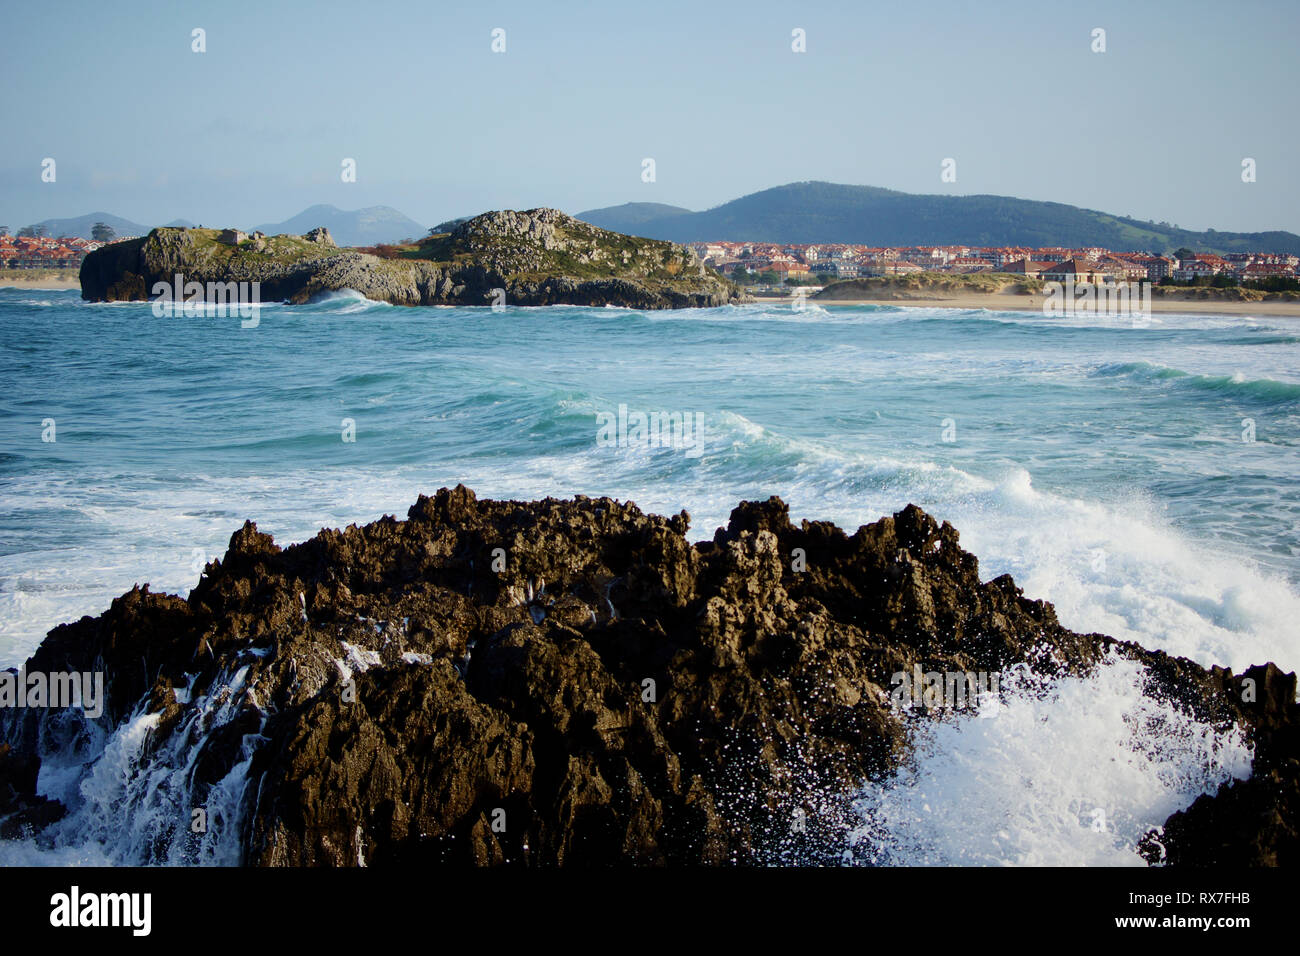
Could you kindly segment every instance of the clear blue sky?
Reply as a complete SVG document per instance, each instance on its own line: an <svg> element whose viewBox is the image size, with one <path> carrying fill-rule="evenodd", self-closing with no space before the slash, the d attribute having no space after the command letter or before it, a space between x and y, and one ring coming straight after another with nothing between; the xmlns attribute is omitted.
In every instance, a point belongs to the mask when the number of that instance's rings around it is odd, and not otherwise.
<svg viewBox="0 0 1300 956"><path fill-rule="evenodd" d="M61 2L7 4L0 44L4 94L0 99L0 225L104 210L149 224L183 217L209 225L279 221L318 201L349 209L385 203L426 224L493 208L550 205L572 212L630 201L658 201L701 209L783 182L818 179L920 192L987 193L1053 200L1197 228L1300 231L1300 125L1296 121L1300 5L1291 0L1121 3L821 2L803 8L787 3L415 2ZM939 182L944 157L958 160L956 184ZM1241 183L1242 157L1258 161L1257 183ZM340 182L342 158L357 160L358 182ZM40 182L44 157L57 159L57 183ZM1092 28L1106 29L1107 53L1090 51ZM207 53L190 52L194 27L206 29ZM490 31L505 28L507 52L492 54ZM807 53L791 53L791 30L806 30ZM641 182L642 158L656 159L657 182Z"/></svg>

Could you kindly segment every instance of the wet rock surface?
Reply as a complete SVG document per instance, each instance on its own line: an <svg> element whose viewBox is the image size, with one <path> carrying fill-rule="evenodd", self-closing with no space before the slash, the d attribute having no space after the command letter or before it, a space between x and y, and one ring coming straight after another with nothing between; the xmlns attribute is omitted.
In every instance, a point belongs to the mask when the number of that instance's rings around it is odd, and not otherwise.
<svg viewBox="0 0 1300 956"><path fill-rule="evenodd" d="M1019 663L1048 675L1086 674L1112 651L1147 663L1151 694L1171 697L1206 721L1245 726L1259 754L1254 775L1172 817L1153 860L1192 864L1219 859L1227 842L1241 862L1264 865L1294 859L1297 732L1294 677L1263 666L1240 676L1061 627L1050 604L1025 598L1008 575L981 583L976 558L959 548L957 531L912 507L848 534L827 522L792 524L782 501L742 502L712 539L691 544L686 513L662 518L610 499L487 501L461 486L418 499L403 522L390 516L282 548L247 522L185 600L135 587L103 614L54 629L27 665L29 671L104 670L108 729L145 714L152 723L140 761L173 752L188 784L165 810L177 822L169 840L203 841L188 828L194 808L204 808L251 865L839 863L854 796L863 779L887 775L907 758L909 716L890 704L891 675L919 663L928 671L996 671ZM31 764L54 733L48 713L17 710L2 728L15 749L0 755L0 812L20 825L51 823L62 807L41 808ZM216 808L234 780L240 799Z"/></svg>
<svg viewBox="0 0 1300 956"><path fill-rule="evenodd" d="M64 816L65 810L62 805L36 793L41 761L36 755L15 752L8 744L0 744L0 840L28 837Z"/></svg>

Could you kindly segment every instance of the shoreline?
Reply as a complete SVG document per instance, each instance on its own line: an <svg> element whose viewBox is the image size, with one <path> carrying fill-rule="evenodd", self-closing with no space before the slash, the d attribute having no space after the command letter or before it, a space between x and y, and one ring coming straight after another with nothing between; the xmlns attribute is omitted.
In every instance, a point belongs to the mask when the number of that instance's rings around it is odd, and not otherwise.
<svg viewBox="0 0 1300 956"><path fill-rule="evenodd" d="M988 309L994 311L1032 311L1042 313L1047 296L1019 293L995 293L931 298L819 299L813 296L807 299L807 303L825 307L870 305L912 308ZM1258 301L1254 302L1168 299L1153 298L1151 305L1153 313L1191 313L1253 316L1300 317L1300 301ZM793 297L765 298L756 297L755 302L793 303Z"/></svg>
<svg viewBox="0 0 1300 956"><path fill-rule="evenodd" d="M24 290L42 290L46 291L67 290L80 291L80 283L78 278L74 277L68 279L50 278L12 278L0 276L0 289L7 288L14 288Z"/></svg>
<svg viewBox="0 0 1300 956"><path fill-rule="evenodd" d="M1020 293L993 293L943 297L853 298L822 300L812 296L807 299L808 303L830 308L839 307L890 306L902 308L955 309L987 309L993 311L1031 311L1041 313L1046 296ZM1151 303L1153 311L1159 313L1185 313L1285 317L1300 317L1300 301L1232 301L1167 299L1155 298ZM11 288L27 291L80 291L79 279L39 278L34 279L0 277L0 289ZM755 304L791 305L795 300L792 296L754 297Z"/></svg>

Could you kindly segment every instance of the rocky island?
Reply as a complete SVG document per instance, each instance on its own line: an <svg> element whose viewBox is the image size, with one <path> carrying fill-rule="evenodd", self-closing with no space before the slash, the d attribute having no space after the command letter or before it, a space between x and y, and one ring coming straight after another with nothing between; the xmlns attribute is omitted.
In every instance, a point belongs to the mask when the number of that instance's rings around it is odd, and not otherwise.
<svg viewBox="0 0 1300 956"><path fill-rule="evenodd" d="M864 780L887 778L909 759L911 721L933 719L891 706L891 675L920 663L940 671L995 671L1021 664L1044 676L1086 675L1114 654L1146 665L1148 696L1164 699L1217 727L1240 727L1254 749L1253 774L1202 796L1138 847L1152 863L1268 865L1296 861L1300 804L1300 728L1295 677L1267 664L1240 675L1061 626L1050 604L1026 598L1007 575L982 583L976 558L959 547L957 530L912 506L849 534L826 522L792 523L781 499L741 503L711 539L691 543L687 513L663 518L611 499L490 501L461 486L418 499L403 521L390 516L282 548L250 522L234 533L224 559L210 563L187 599L135 587L102 614L55 628L27 663L27 672L104 671L106 698L97 728L68 711L12 708L0 716L0 832L44 838L75 816L131 861L262 865L735 864L841 862L853 820L852 797ZM68 793L119 793L118 802L85 810L35 792L42 760L95 762L97 786Z"/></svg>
<svg viewBox="0 0 1300 956"><path fill-rule="evenodd" d="M640 309L711 307L746 300L738 286L707 269L691 249L669 242L632 237L591 226L554 209L488 212L460 223L449 233L429 236L417 245L390 247L385 257L338 247L323 227L302 236L246 236L238 231L195 228L155 228L146 237L109 244L87 255L81 269L82 298L93 301L143 301L152 298L155 282L172 283L176 275L198 283L259 282L261 300L303 303L323 292L352 289L374 300L400 305L609 305Z"/></svg>

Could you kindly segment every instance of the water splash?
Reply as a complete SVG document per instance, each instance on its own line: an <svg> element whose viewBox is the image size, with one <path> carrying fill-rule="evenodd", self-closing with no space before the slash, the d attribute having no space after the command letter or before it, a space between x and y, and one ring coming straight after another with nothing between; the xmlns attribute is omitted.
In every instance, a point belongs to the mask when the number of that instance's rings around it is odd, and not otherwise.
<svg viewBox="0 0 1300 956"><path fill-rule="evenodd" d="M1217 728L1196 720L1173 704L1142 695L1146 669L1138 663L1112 656L1090 676L1044 681L1018 674L1003 682L1004 700L996 717L917 723L914 758L891 779L865 787L857 803L861 823L848 834L846 852L854 862L879 865L1145 866L1135 847L1144 834L1224 781L1249 777L1253 755L1239 728Z"/></svg>

